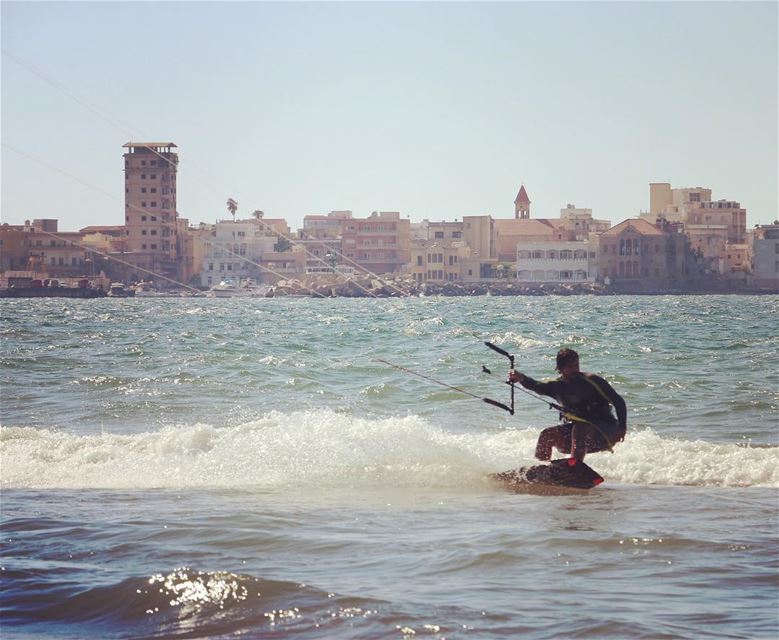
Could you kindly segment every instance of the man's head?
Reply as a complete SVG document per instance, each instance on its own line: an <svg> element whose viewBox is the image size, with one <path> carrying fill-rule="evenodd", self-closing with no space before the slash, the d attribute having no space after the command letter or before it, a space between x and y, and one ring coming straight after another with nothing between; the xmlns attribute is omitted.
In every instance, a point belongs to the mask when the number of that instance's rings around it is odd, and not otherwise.
<svg viewBox="0 0 779 640"><path fill-rule="evenodd" d="M564 376L579 372L579 356L577 352L572 349L564 348L557 353L556 360L556 369Z"/></svg>

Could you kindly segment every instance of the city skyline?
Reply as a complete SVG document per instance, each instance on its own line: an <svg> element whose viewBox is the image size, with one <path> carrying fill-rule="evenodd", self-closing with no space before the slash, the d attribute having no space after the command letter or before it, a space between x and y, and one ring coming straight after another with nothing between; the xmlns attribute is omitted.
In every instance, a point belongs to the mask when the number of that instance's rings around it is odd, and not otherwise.
<svg viewBox="0 0 779 640"><path fill-rule="evenodd" d="M348 208L360 218L375 210L399 212L413 221L461 219L466 214L513 218L513 200L522 182L529 189L532 217L557 217L567 203L592 209L595 216L617 222L649 208L648 182L712 188L714 199L737 200L748 210L748 226L771 223L777 216L777 6L773 3L548 3L480 4L36 3L3 2L2 222L17 224L31 218L58 218L64 230L100 224L123 224L124 185L121 145L128 141L171 140L180 146L179 215L195 223L227 218L226 198L239 201L238 219L258 209L302 228L304 216ZM148 19L153 8L153 26L176 25L173 40L155 36Z"/></svg>

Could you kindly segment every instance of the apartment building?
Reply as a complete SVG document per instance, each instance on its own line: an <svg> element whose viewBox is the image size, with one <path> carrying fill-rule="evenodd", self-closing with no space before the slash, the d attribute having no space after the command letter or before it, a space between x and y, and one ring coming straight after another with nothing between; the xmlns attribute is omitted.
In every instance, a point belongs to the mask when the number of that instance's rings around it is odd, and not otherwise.
<svg viewBox="0 0 779 640"><path fill-rule="evenodd" d="M755 286L760 289L779 292L779 221L771 225L761 225L753 230L752 261L753 281Z"/></svg>
<svg viewBox="0 0 779 640"><path fill-rule="evenodd" d="M471 257L471 249L463 239L464 235L464 222L455 221L451 222L444 221L434 222L424 219L416 228L416 237L412 238L410 263L408 271L418 283L427 282L443 283L448 282L458 282L462 280L462 265Z"/></svg>
<svg viewBox="0 0 779 640"><path fill-rule="evenodd" d="M29 256L27 240L27 235L25 232L25 225L11 225L7 223L3 223L0 227L0 271L22 271L28 269Z"/></svg>
<svg viewBox="0 0 779 640"><path fill-rule="evenodd" d="M740 255L741 247L746 241L746 210L737 202L723 199L712 201L712 189L700 187L692 187L673 189L669 183L650 183L650 211L642 213L640 217L653 224L659 219L683 225L691 247L710 273L726 274L731 272L733 256Z"/></svg>
<svg viewBox="0 0 779 640"><path fill-rule="evenodd" d="M352 212L348 210L341 210L339 211L332 211L325 215L308 215L304 217L304 225L299 237L302 239L330 239L341 238L343 231L344 222L352 220Z"/></svg>
<svg viewBox="0 0 779 640"><path fill-rule="evenodd" d="M588 241L591 233L602 233L608 230L612 226L610 220L602 220L593 218L592 209L586 208L577 208L574 204L568 203L565 208L560 210L560 218L567 240Z"/></svg>
<svg viewBox="0 0 779 640"><path fill-rule="evenodd" d="M262 263L264 255L273 253L278 240L271 226L265 227L257 218L245 220L222 220L211 226L203 233L194 234L195 242L202 246L202 260L200 268L200 284L209 287L217 284L225 278L242 279L250 278L259 283L269 281L266 277L267 271Z"/></svg>
<svg viewBox="0 0 779 640"><path fill-rule="evenodd" d="M463 216L463 238L466 244L470 249L470 256L461 259L461 277L464 282L475 282L494 277L495 271L498 264L497 243L497 233L494 219L489 215Z"/></svg>
<svg viewBox="0 0 779 640"><path fill-rule="evenodd" d="M400 212L373 212L368 218L355 218L344 221L341 252L348 260L356 263L360 268L376 274L390 273L399 271L410 261L410 223L408 219L400 219Z"/></svg>
<svg viewBox="0 0 779 640"><path fill-rule="evenodd" d="M345 223L352 220L352 212L348 210L334 210L325 215L308 215L304 217L304 225L298 234L299 238L295 244L302 246L306 254L306 273L325 273L334 271L338 267L338 271L350 270L348 266L344 266L344 260L341 255L343 228Z"/></svg>
<svg viewBox="0 0 779 640"><path fill-rule="evenodd" d="M125 222L127 241L126 261L147 270L173 278L177 276L178 235L176 194L178 154L172 151L177 146L172 142L128 142L122 146L128 150L124 154L125 188ZM139 277L146 274L138 273Z"/></svg>

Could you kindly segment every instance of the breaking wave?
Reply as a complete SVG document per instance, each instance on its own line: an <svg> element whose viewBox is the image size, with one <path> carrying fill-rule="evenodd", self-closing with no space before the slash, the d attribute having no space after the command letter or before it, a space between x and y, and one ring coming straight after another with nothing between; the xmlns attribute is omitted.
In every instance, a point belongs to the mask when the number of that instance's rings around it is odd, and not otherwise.
<svg viewBox="0 0 779 640"><path fill-rule="evenodd" d="M538 429L482 430L456 434L416 416L382 419L360 418L329 410L284 413L272 412L256 420L229 427L215 427L204 423L170 426L154 431L130 434L76 435L62 431L24 427L0 427L0 485L4 488L108 488L115 489L209 487L281 488L286 486L333 487L487 487L486 474L531 463ZM618 446L615 453L592 454L587 461L611 483L710 486L779 487L779 446L755 447L665 438L647 428L629 431L626 442Z"/></svg>

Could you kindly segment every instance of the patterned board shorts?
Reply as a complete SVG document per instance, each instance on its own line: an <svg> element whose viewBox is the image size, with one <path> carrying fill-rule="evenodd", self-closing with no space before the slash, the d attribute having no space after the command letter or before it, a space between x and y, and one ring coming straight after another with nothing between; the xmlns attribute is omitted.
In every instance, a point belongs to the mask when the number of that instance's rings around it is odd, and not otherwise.
<svg viewBox="0 0 779 640"><path fill-rule="evenodd" d="M614 422L599 421L594 423L595 428L595 433L586 439L587 451L591 452L607 451L620 441L621 434L618 423ZM570 453L573 428L577 423L565 422L557 427L559 433L564 441L566 448L561 450L564 453Z"/></svg>

